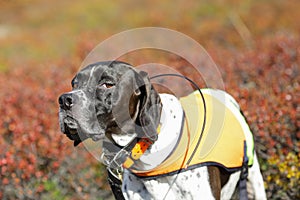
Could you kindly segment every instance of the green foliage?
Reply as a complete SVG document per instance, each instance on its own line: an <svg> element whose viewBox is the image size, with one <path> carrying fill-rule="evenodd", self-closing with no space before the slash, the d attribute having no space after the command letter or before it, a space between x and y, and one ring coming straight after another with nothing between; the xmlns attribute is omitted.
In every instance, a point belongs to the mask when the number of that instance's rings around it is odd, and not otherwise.
<svg viewBox="0 0 300 200"><path fill-rule="evenodd" d="M7 71L7 68L5 64L1 64L0 62L0 72L4 72Z"/></svg>
<svg viewBox="0 0 300 200"><path fill-rule="evenodd" d="M269 158L267 162L268 166L265 173L267 186L272 194L272 197L277 198L292 199L294 198L299 199L300 197L299 190L300 192L300 166L299 153L298 155L290 151L286 156L282 152L278 155L274 155ZM278 173L269 173L273 171L280 172Z"/></svg>
<svg viewBox="0 0 300 200"><path fill-rule="evenodd" d="M46 199L50 199L65 200L66 198L64 197L59 189L58 184L56 181L46 180L48 181L43 182L42 188L43 186L45 190L45 193L50 193L46 196L48 197L44 197L47 195L43 195L43 198Z"/></svg>

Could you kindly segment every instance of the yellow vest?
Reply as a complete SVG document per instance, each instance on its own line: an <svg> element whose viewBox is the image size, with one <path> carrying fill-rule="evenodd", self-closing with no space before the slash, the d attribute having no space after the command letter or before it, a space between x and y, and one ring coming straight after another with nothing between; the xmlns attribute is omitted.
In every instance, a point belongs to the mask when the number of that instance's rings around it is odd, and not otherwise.
<svg viewBox="0 0 300 200"><path fill-rule="evenodd" d="M205 127L202 138L197 149L197 146L200 136L204 118L204 108L202 98L197 90L193 93L180 99L185 114L184 125L178 144L176 148L169 157L158 166L153 169L145 171L141 171L132 167L131 171L138 176L143 177L151 177L175 173L181 170L189 169L203 165L214 165L224 167L225 169L234 171L242 167L245 155L249 160L248 164L252 166L253 158L253 137L248 135L250 131L245 131L245 122L243 117L237 116L242 114L235 112L240 110L236 108L232 108L214 96L208 93L204 93L206 108L206 120ZM247 150L245 146L249 146ZM246 143L246 137L248 141Z"/></svg>

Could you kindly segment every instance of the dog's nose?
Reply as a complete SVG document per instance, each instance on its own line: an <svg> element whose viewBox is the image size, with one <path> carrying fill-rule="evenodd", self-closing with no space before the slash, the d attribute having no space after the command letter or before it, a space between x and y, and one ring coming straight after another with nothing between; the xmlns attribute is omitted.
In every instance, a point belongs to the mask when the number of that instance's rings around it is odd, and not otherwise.
<svg viewBox="0 0 300 200"><path fill-rule="evenodd" d="M71 109L74 103L74 99L73 94L67 93L62 95L61 95L58 100L61 108L67 109Z"/></svg>

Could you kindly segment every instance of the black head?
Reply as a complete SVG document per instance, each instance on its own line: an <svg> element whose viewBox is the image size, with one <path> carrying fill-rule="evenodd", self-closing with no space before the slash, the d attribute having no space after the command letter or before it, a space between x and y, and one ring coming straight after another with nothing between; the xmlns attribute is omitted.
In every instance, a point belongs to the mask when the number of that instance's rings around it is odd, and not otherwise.
<svg viewBox="0 0 300 200"><path fill-rule="evenodd" d="M140 137L147 137L154 141L157 139L156 129L160 120L161 104L158 93L154 89L150 82L146 72L135 70L130 64L114 61L112 62L99 62L86 67L76 74L72 81L72 91L62 94L59 98L60 109L59 110L59 118L61 131L67 135L73 141L75 146L89 137L96 141L106 136L106 137L115 142L112 135L125 136L130 136L136 134Z"/></svg>

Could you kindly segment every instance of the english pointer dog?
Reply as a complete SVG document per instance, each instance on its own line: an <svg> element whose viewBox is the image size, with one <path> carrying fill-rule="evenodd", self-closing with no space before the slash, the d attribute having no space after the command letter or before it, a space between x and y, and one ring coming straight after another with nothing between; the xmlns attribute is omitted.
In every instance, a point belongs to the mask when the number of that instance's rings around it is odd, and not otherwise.
<svg viewBox="0 0 300 200"><path fill-rule="evenodd" d="M92 63L77 73L72 81L72 91L62 94L59 98L59 118L61 130L68 138L74 141L74 146L89 138L95 141L103 141L102 158L107 165L112 189L116 199L139 199L143 200L154 199L196 199L232 199L236 198L245 199L249 198L262 200L266 198L263 181L256 155L254 151L253 137L244 117L240 111L238 104L230 95L221 90L207 89L197 90L188 96L178 99L170 94L158 94L151 83L147 73L136 69L127 63L116 61ZM122 178L114 176L114 170L121 174Z"/></svg>

